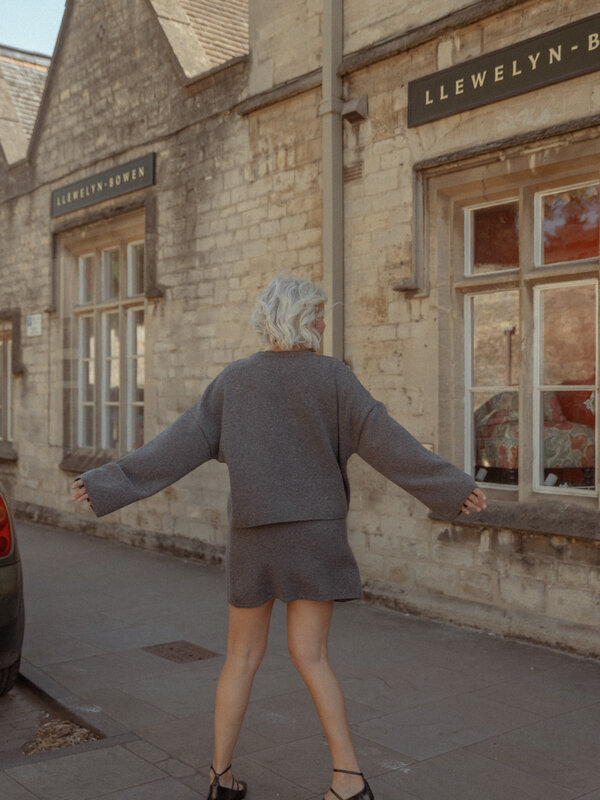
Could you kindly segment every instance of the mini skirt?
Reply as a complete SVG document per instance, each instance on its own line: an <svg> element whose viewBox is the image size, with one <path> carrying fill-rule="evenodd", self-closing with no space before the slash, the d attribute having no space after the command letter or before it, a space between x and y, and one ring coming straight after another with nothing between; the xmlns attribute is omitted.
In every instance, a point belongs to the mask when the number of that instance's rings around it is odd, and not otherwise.
<svg viewBox="0 0 600 800"><path fill-rule="evenodd" d="M345 519L288 522L248 528L229 528L226 564L228 599L233 606L244 608L256 607L274 598L287 603L300 599L320 601L344 601L362 598L362 588L358 565L348 542Z"/></svg>

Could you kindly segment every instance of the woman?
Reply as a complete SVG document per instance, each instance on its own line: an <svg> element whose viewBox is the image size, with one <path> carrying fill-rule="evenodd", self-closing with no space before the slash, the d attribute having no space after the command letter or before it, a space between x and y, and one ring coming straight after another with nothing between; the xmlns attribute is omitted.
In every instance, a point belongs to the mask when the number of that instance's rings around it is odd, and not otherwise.
<svg viewBox="0 0 600 800"><path fill-rule="evenodd" d="M334 602L362 597L359 569L347 541L346 520L350 493L346 465L353 452L437 512L451 518L485 508L485 496L468 475L427 450L394 421L341 361L317 354L324 329L325 292L310 282L281 277L274 279L256 303L251 322L269 348L230 365L209 384L200 400L153 440L123 458L83 474L73 483L74 501L87 501L98 517L160 490L211 458L228 464L231 489L228 508L230 522L226 563L229 610L228 652L218 683L215 706L215 737L209 800L242 800L247 785L232 778L231 761L255 675L265 651L271 612L275 598L287 603L288 646L291 658L308 687L325 730L335 770L327 800L374 800L371 790L360 771L351 740L342 691L327 658L327 640Z"/></svg>

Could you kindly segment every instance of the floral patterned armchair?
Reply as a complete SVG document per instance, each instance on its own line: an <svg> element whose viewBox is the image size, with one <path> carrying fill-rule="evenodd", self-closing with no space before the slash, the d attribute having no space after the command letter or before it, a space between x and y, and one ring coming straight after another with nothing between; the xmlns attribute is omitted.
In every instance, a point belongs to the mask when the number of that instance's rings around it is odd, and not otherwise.
<svg viewBox="0 0 600 800"><path fill-rule="evenodd" d="M565 482L571 485L593 485L595 461L595 414L591 407L592 391L544 392L544 443L543 448L544 476L554 473L558 482ZM516 484L518 479L518 391L504 391L493 396L475 411L475 453L476 475L482 468L486 471L485 480L494 483Z"/></svg>

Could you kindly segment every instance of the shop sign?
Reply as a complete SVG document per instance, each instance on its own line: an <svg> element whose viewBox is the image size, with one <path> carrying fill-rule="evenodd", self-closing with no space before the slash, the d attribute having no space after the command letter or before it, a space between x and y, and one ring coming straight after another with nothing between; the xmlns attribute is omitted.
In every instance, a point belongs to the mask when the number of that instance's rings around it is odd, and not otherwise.
<svg viewBox="0 0 600 800"><path fill-rule="evenodd" d="M408 86L408 126L413 127L460 112L556 83L600 69L600 13L579 21L464 63L410 82Z"/></svg>
<svg viewBox="0 0 600 800"><path fill-rule="evenodd" d="M54 217L154 184L154 166L155 154L152 153L142 157L68 185L52 192L52 206L51 215Z"/></svg>

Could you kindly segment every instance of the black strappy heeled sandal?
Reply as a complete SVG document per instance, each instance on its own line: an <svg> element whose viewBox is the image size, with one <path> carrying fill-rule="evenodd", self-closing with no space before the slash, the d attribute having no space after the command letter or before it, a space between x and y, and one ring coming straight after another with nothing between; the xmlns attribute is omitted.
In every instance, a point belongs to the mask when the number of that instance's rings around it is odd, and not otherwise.
<svg viewBox="0 0 600 800"><path fill-rule="evenodd" d="M332 771L363 776L364 786L362 790L348 798L342 798L331 786L329 790L340 800L374 800L374 796L371 789L362 772L358 772L339 769L334 769Z"/></svg>
<svg viewBox="0 0 600 800"><path fill-rule="evenodd" d="M224 787L220 785L219 778L231 768L231 763L227 768L218 774L211 764L211 769L215 776L210 786L209 794L207 800L241 800L245 797L247 789L246 783L242 781L233 780L234 788Z"/></svg>

